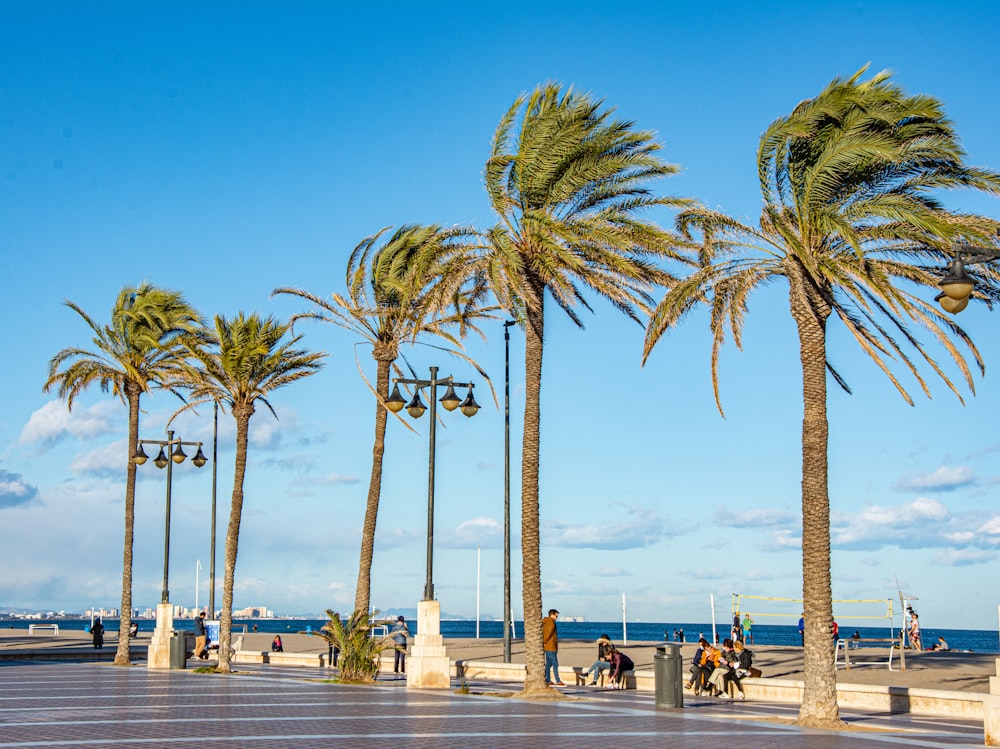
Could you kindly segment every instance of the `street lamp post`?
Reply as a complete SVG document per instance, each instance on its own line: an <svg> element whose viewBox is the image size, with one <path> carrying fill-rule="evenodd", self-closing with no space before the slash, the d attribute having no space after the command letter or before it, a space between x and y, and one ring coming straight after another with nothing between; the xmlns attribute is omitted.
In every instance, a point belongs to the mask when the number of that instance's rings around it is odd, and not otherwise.
<svg viewBox="0 0 1000 749"><path fill-rule="evenodd" d="M212 497L211 520L210 567L209 618L215 620L215 588L216 552L217 478L218 417L219 406L216 400L214 407L213 447L212 466Z"/></svg>
<svg viewBox="0 0 1000 749"><path fill-rule="evenodd" d="M953 259L949 262L947 275L938 284L942 290L935 298L940 304L944 310L952 314L957 314L967 307L970 297L976 283L975 279L966 272L965 265L987 262L994 262L1000 260L1000 251L994 249L978 247L959 243L955 243L953 250Z"/></svg>
<svg viewBox="0 0 1000 749"><path fill-rule="evenodd" d="M440 603L434 599L433 570L433 539L436 449L437 393L438 385L447 385L447 389L439 402L448 412L459 408L466 417L473 417L480 408L473 396L473 383L456 383L452 377L437 378L438 367L430 367L430 379L396 378L393 390L384 403L391 412L397 413L405 407L412 418L420 418L428 408L420 399L420 389L428 388L430 418L429 439L427 530L426 575L423 598L418 604L417 630L407 673L407 686L422 688L450 688L450 665L440 632ZM399 384L414 386L413 399L407 405L399 392ZM455 386L470 389L463 402L455 392Z"/></svg>
<svg viewBox="0 0 1000 749"><path fill-rule="evenodd" d="M161 601L157 608L157 618L154 633L148 649L147 664L149 668L170 668L169 647L173 621L172 607L169 601L169 555L172 485L172 466L183 462L187 457L182 448L186 446L197 447L197 452L192 461L196 467L202 467L207 461L202 451L202 442L186 442L174 437L174 431L167 430L167 440L139 440L137 450L130 460L138 466L145 464L149 458L143 450L143 445L156 445L160 447L159 453L153 462L158 468L167 468L165 516L164 561Z"/></svg>
<svg viewBox="0 0 1000 749"><path fill-rule="evenodd" d="M505 357L505 393L504 410L505 432L504 477L504 594L503 617L504 624L503 643L503 651L504 663L510 663L512 658L511 647L511 593L510 582L511 564L510 525L510 420L509 397L509 329L516 321L504 321Z"/></svg>

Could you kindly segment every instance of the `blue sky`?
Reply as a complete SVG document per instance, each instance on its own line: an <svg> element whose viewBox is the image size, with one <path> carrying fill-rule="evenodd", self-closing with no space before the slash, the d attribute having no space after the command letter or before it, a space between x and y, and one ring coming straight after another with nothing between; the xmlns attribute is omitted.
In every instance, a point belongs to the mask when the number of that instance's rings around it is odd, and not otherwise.
<svg viewBox="0 0 1000 749"><path fill-rule="evenodd" d="M41 391L48 359L61 348L88 344L85 325L62 301L70 298L103 323L120 288L145 280L181 291L206 315L252 311L286 317L305 308L292 298L270 299L273 288L293 285L321 295L342 288L347 255L358 241L384 226L416 222L486 226L492 219L480 176L497 120L518 94L550 80L591 92L656 136L681 172L658 187L752 220L761 206L753 159L761 130L837 76L889 68L903 88L943 99L973 163L1000 169L1000 75L985 30L997 27L1000 10L987 2L929 3L634 3L615 11L596 3L421 4L235 3L36 3L5 7L5 42L0 51L0 301L6 322L0 442L0 605L74 610L119 604L127 409L95 389L72 410ZM630 620L706 621L712 593L722 614L732 593L793 598L800 596L799 506L801 401L797 343L783 288L775 287L753 299L743 350L727 349L721 363L725 419L714 409L709 374L709 337L705 315L695 313L640 366L642 329L598 302L583 332L550 307L543 380L541 483L544 605L591 619L617 619L626 593ZM983 352L988 371L962 405L938 382L911 408L835 325L829 353L855 394L829 389L833 586L838 600L895 597L894 577L915 596L924 627L996 627L1000 476L997 470L1000 348L990 312L978 305L959 317ZM374 404L357 371L375 372L369 350L344 331L315 324L299 327L307 346L330 353L324 372L274 395L278 421L262 410L253 418L235 606L264 605L287 614L351 607L370 461ZM483 410L472 420L450 413L438 433L435 585L445 613L475 615L477 546L482 547L481 610L502 614L503 414L479 387ZM390 422L371 602L380 609L413 607L423 591L427 445L426 420L413 432ZM196 560L202 563L200 602L207 601L211 470L186 463L175 471L170 598L193 606ZM162 575L164 475L147 463L137 488L134 603L142 608L158 601ZM524 343L515 327L511 339L512 482L516 544ZM502 398L504 335L498 322L467 350L488 370ZM225 519L232 485L233 425L227 416L220 429L219 508ZM462 381L474 376L467 366L426 346L405 353L420 376L433 364ZM160 438L176 401L160 393L144 400L141 436ZM950 207L998 216L997 199L957 193L946 197ZM211 441L210 412L176 423L183 439ZM514 610L520 614L519 555L514 554Z"/></svg>

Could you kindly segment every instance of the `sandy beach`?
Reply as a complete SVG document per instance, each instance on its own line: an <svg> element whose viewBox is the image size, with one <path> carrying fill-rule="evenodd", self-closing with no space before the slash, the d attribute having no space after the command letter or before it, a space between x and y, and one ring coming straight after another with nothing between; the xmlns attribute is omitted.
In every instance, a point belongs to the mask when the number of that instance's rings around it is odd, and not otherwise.
<svg viewBox="0 0 1000 749"><path fill-rule="evenodd" d="M906 671L899 671L898 651L894 656L892 672L887 667L888 647L869 647L851 650L851 668L847 669L841 664L837 671L838 683L846 683L989 693L989 677L996 676L997 653L933 652L906 651ZM39 651L85 648L91 645L90 636L78 632L62 632L57 637L46 633L28 637L26 630L0 630L0 653L23 649ZM755 666L761 669L765 678L804 679L801 647L753 646ZM501 639L450 638L445 640L449 657L454 660L503 662L503 643ZM560 641L559 657L561 676L566 683L573 683L572 666L589 667L596 658L596 643L565 639ZM326 652L327 646L324 640L314 635L290 632L281 635L285 652ZM633 659L637 670L652 670L657 642L630 642L626 645L615 644ZM243 650L269 650L273 635L264 633L244 635ZM512 662L524 663L524 642L516 639L512 644ZM697 644L687 643L682 646L682 655L686 664L693 656ZM117 638L113 634L105 640L105 650L114 653ZM143 633L134 643L143 649L148 643L149 633Z"/></svg>

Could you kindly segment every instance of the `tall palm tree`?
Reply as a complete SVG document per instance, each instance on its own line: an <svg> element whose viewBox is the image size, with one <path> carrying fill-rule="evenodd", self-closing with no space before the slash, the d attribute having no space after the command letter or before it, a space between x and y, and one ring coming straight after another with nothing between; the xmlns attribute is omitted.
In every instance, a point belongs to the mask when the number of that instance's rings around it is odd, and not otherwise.
<svg viewBox="0 0 1000 749"><path fill-rule="evenodd" d="M480 306L486 286L479 279L463 277L456 283L457 274L448 272L447 268L460 265L469 248L472 230L461 228L445 229L439 226L406 225L397 230L383 243L379 243L389 226L364 239L351 253L346 272L347 295L335 293L326 299L302 290L284 287L275 290L273 294L290 294L311 302L316 309L292 319L310 318L329 322L356 333L372 345L372 354L377 366L375 392L377 396L372 464L362 535L359 568L354 611L368 613L370 605L371 573L380 496L387 416L384 402L388 395L390 376L403 344L416 342L421 335L434 335L451 345L450 352L472 365L485 377L481 368L460 351L459 339L470 329L481 333L472 321L488 314L491 308Z"/></svg>
<svg viewBox="0 0 1000 749"><path fill-rule="evenodd" d="M119 293L111 312L111 324L100 325L77 305L67 300L66 305L80 315L93 333L93 349L69 348L61 350L50 360L48 378L43 387L44 393L55 387L70 409L79 394L96 382L104 393L110 391L129 408L129 431L126 457L125 522L122 580L121 619L115 665L130 665L129 629L131 622L134 513L136 466L130 459L137 449L141 395L163 384L165 372L183 352L181 338L196 331L202 325L199 315L180 294L145 283L137 287L125 287Z"/></svg>
<svg viewBox="0 0 1000 749"><path fill-rule="evenodd" d="M228 408L236 423L236 446L234 480L225 548L224 580L218 670L229 674L234 578L243 502L243 491L246 469L249 423L259 401L276 415L267 397L275 390L317 372L325 355L295 348L302 336L285 339L291 324L242 312L230 320L218 314L215 318L214 334L207 344L191 347L191 361L183 362L173 373L173 383L190 391L190 402L178 412L194 408L206 402L214 402Z"/></svg>
<svg viewBox="0 0 1000 749"><path fill-rule="evenodd" d="M674 280L659 264L664 258L677 258L675 237L639 215L646 209L687 204L679 199L653 196L649 187L656 179L674 174L678 168L662 161L657 154L660 148L649 131L636 130L631 122L611 118L614 110L603 106L603 102L551 83L517 98L498 124L485 170L486 188L498 221L486 234L488 247L483 256L484 270L501 305L525 321L525 371L526 391L522 451L522 579L527 669L524 696L546 694L543 653L538 484L541 386L546 294L581 328L576 306L590 309L584 295L588 289L634 320L652 308L651 289Z"/></svg>
<svg viewBox="0 0 1000 749"><path fill-rule="evenodd" d="M829 363L825 344L829 318L838 319L912 406L907 389L892 371L893 363L911 375L929 397L930 392L918 369L922 359L957 396L959 391L911 329L921 327L951 357L971 391L974 382L963 351L969 352L982 372L981 358L966 334L929 301L941 275L943 250L958 238L981 244L994 241L997 223L983 217L947 211L938 200L942 190L961 186L992 193L1000 192L1000 174L965 165L958 140L938 101L928 96L907 96L882 73L862 82L863 69L850 78L833 80L821 93L774 122L760 138L758 169L764 205L759 225L748 225L716 211L694 208L678 216L678 226L688 238L701 234L700 267L666 294L651 318L645 342L644 361L660 337L700 301L709 305L713 344L711 369L717 404L721 410L717 372L719 350L729 332L739 347L750 294L780 279L787 285L791 313L797 327L803 383L802 464L802 582L805 623L805 689L798 721L815 727L839 723L833 653L828 476L827 372L847 390L845 381ZM1000 293L996 271L984 269L976 291L995 301Z"/></svg>

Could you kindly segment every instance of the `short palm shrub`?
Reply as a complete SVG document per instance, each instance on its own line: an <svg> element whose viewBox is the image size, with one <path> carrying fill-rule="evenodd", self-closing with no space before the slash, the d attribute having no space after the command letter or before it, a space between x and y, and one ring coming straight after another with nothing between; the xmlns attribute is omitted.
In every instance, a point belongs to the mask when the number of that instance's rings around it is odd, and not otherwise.
<svg viewBox="0 0 1000 749"><path fill-rule="evenodd" d="M340 681L352 683L370 683L374 682L380 670L381 654L396 647L391 636L375 636L371 631L371 617L364 611L355 612L345 622L336 611L327 610L328 622L315 634L323 638L331 645L340 651L339 659Z"/></svg>

